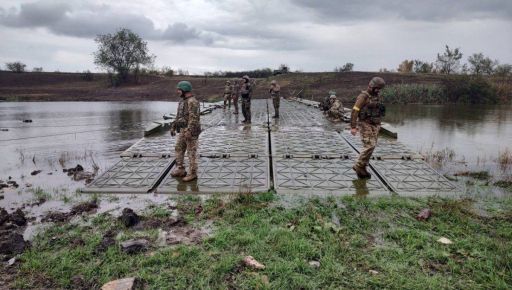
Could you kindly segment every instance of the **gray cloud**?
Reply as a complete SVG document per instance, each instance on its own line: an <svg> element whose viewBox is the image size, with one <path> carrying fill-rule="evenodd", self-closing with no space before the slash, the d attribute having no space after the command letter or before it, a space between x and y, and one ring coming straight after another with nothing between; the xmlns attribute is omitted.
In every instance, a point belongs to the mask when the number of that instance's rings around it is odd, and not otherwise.
<svg viewBox="0 0 512 290"><path fill-rule="evenodd" d="M155 40L162 40L174 42L184 42L194 40L202 40L206 43L210 43L212 41L210 36L206 36L202 39L201 33L196 29L179 22L169 25L164 31L156 30L153 23L150 19L143 15L113 11L109 6L103 5L89 5L76 9L65 3L50 3L41 1L27 4L22 4L19 9L0 9L0 24L10 27L17 27L30 28L43 27L56 34L61 35L88 38L101 34L114 31L122 27L130 29L139 34L144 38Z"/></svg>
<svg viewBox="0 0 512 290"><path fill-rule="evenodd" d="M416 21L422 21L441 22L455 20L485 19L487 18L496 19L496 18L509 20L512 19L512 1L506 0L489 0L485 1L477 0L450 1L442 0L418 1L404 0L362 0L358 1L344 0L326 0L320 1L298 0L289 0L296 4L312 11L321 18L326 20L349 21L365 21L373 19L377 20L386 19L402 19Z"/></svg>

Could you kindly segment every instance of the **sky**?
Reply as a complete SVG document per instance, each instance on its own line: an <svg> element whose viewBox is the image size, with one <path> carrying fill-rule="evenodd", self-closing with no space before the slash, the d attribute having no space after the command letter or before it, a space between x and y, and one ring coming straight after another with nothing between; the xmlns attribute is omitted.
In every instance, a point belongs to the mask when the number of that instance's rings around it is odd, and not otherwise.
<svg viewBox="0 0 512 290"><path fill-rule="evenodd" d="M113 33L120 28L129 28L148 42L149 51L156 56L154 66L188 70L195 75L210 71L238 71L269 67L277 69L280 64L287 64L292 70L311 71L330 71L348 62L353 62L355 71L377 71L382 68L395 69L405 58L433 62L446 45L461 49L464 61L473 53L481 53L502 63L512 64L512 0L361 0L357 1L345 0L155 0L147 1L128 0L118 1L84 0L1 0L0 5L0 68L5 69L5 62L20 61L27 64L27 70L40 66L46 71L101 71L93 62L93 54L97 49L95 35Z"/></svg>

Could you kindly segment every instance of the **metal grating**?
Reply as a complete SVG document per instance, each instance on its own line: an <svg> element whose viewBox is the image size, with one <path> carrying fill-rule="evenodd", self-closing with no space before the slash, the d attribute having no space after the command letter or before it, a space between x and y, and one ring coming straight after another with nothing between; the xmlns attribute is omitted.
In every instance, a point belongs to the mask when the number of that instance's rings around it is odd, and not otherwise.
<svg viewBox="0 0 512 290"><path fill-rule="evenodd" d="M273 156L279 158L315 158L319 159L332 158L343 158L347 159L356 157L356 153L338 133L331 131L326 131L319 129L310 128L306 129L297 129L293 130L277 130L271 132L272 146Z"/></svg>
<svg viewBox="0 0 512 290"><path fill-rule="evenodd" d="M182 182L180 178L173 178L170 174L165 178L157 189L157 193L227 193L250 192L263 192L270 189L270 183L268 158L210 158L202 157L198 159L199 165L198 179L191 182Z"/></svg>
<svg viewBox="0 0 512 290"><path fill-rule="evenodd" d="M370 163L373 168L377 170L386 183L397 193L402 195L415 194L421 194L444 193L458 191L458 188L444 177L437 172L425 162L421 160L373 160Z"/></svg>
<svg viewBox="0 0 512 290"><path fill-rule="evenodd" d="M274 159L273 163L274 173L274 187L277 193L303 193L308 194L312 193L325 194L352 194L356 193L363 194L378 194L389 193L385 186L376 178L368 180L359 180L352 169L353 161L341 159L315 160L311 159L298 158L294 159Z"/></svg>
<svg viewBox="0 0 512 290"><path fill-rule="evenodd" d="M111 168L98 177L88 186L81 191L88 193L146 193L155 186L157 182L163 175L173 162L173 160L166 158L123 158Z"/></svg>
<svg viewBox="0 0 512 290"><path fill-rule="evenodd" d="M248 126L240 126L242 127L233 128L219 127L211 128L202 132L199 138L199 152L200 156L214 156L222 157L223 154L231 157L252 157L260 156L258 157L268 156L268 131L256 127Z"/></svg>
<svg viewBox="0 0 512 290"><path fill-rule="evenodd" d="M149 137L145 137L141 139L133 145L123 152L121 153L121 157L169 157L174 156L175 148L176 137L171 136L169 132L167 132L161 135Z"/></svg>

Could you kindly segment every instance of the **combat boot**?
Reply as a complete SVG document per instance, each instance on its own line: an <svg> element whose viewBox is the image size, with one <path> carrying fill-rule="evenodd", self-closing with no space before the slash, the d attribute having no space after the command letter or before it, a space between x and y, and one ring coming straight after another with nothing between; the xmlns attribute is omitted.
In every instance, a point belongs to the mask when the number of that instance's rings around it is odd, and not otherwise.
<svg viewBox="0 0 512 290"><path fill-rule="evenodd" d="M185 176L182 180L183 182L187 182L192 181L196 179L197 179L197 174L195 172L191 172L191 173Z"/></svg>
<svg viewBox="0 0 512 290"><path fill-rule="evenodd" d="M369 178L372 176L367 172L365 167L360 167L356 165L355 164L352 168L356 173L358 177L358 178L362 179Z"/></svg>
<svg viewBox="0 0 512 290"><path fill-rule="evenodd" d="M279 114L275 114L272 118L277 118L278 119L279 118Z"/></svg>
<svg viewBox="0 0 512 290"><path fill-rule="evenodd" d="M187 173L184 167L180 166L178 166L171 172L171 176L174 177L184 177L188 174Z"/></svg>

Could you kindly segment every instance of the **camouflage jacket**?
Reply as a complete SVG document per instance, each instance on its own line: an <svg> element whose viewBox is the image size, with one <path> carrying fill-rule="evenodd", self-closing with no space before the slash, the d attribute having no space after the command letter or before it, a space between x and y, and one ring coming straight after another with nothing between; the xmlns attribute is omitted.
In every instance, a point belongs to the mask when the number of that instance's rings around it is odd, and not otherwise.
<svg viewBox="0 0 512 290"><path fill-rule="evenodd" d="M231 95L233 90L233 87L230 85L226 84L224 90L224 94L227 94Z"/></svg>
<svg viewBox="0 0 512 290"><path fill-rule="evenodd" d="M173 129L177 130L178 132L182 129L190 132L192 137L198 137L201 131L200 118L200 104L194 96L190 96L180 101L178 107L175 124Z"/></svg>
<svg viewBox="0 0 512 290"><path fill-rule="evenodd" d="M279 97L280 95L280 87L277 83L275 86L271 86L269 90L270 95L274 98L275 97Z"/></svg>
<svg viewBox="0 0 512 290"><path fill-rule="evenodd" d="M250 94L252 91L250 83L242 83L240 89L240 91L242 98L250 98Z"/></svg>
<svg viewBox="0 0 512 290"><path fill-rule="evenodd" d="M235 96L237 96L238 97L240 93L240 85L237 83L235 83L233 87L232 95Z"/></svg>
<svg viewBox="0 0 512 290"><path fill-rule="evenodd" d="M342 103L340 100L336 99L332 105L330 107L328 111L329 116L336 118L340 118L343 116L344 110Z"/></svg>

